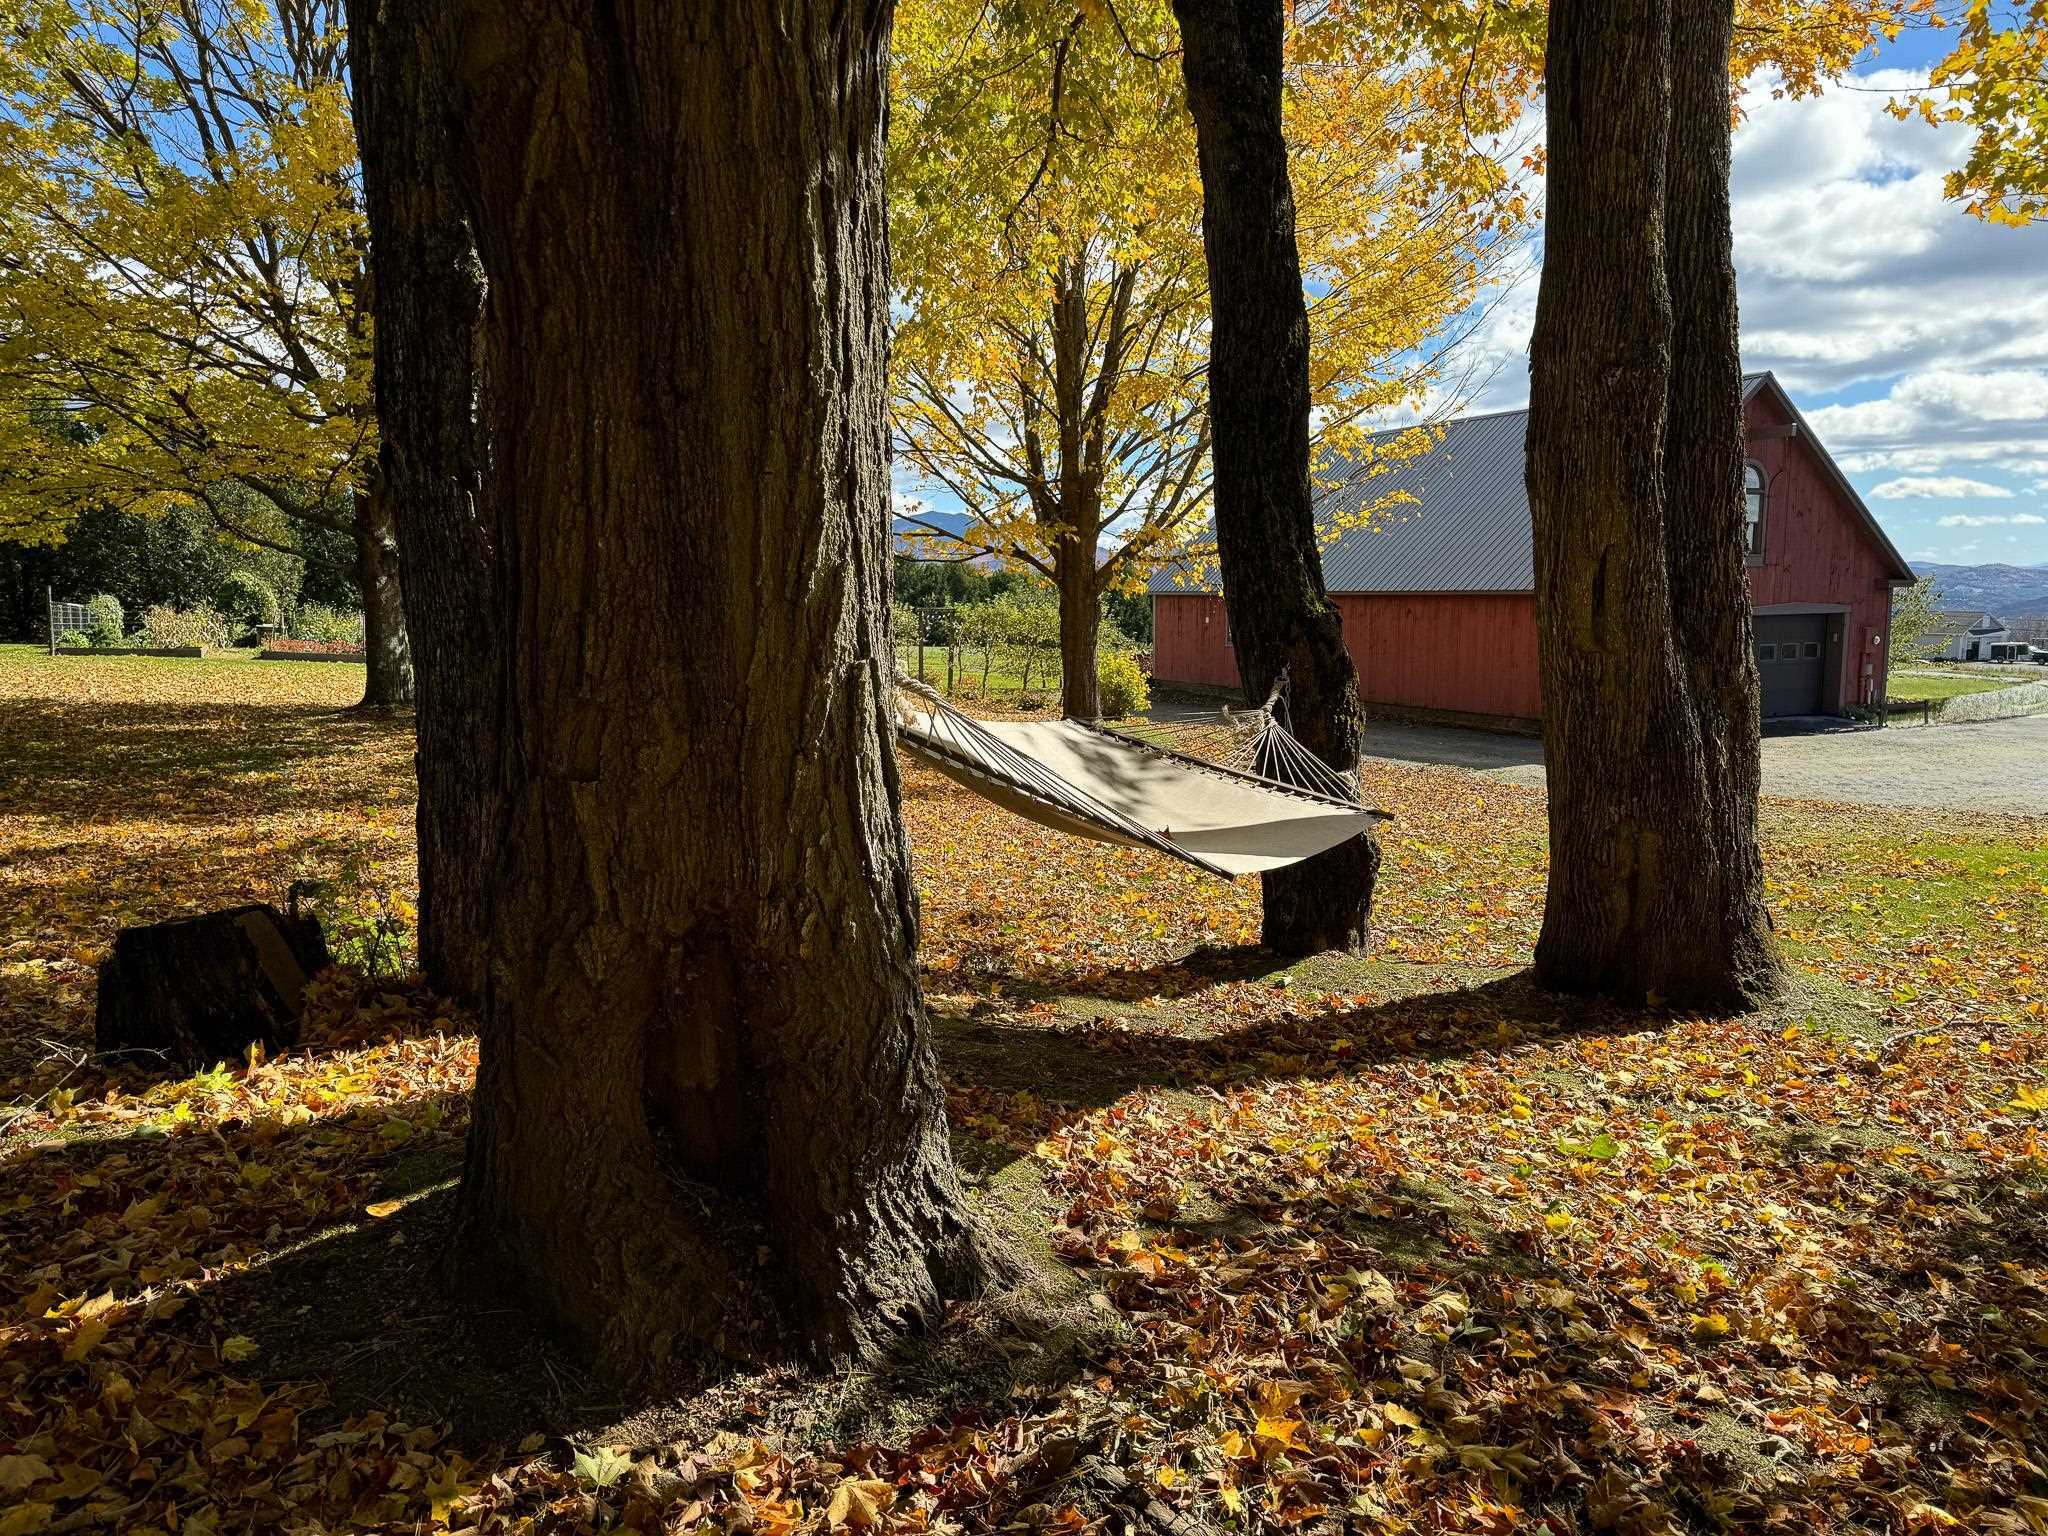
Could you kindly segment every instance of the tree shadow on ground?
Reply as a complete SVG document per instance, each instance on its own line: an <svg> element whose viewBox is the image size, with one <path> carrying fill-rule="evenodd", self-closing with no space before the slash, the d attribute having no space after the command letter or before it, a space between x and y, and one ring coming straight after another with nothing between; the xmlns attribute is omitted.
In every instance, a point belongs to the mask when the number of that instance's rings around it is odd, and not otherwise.
<svg viewBox="0 0 2048 1536"><path fill-rule="evenodd" d="M1036 1176L994 1180L975 1203L1009 1250L1025 1259L1023 1277L988 1297L957 1307L941 1328L902 1337L881 1357L850 1373L819 1370L779 1343L769 1286L752 1301L771 1315L761 1350L745 1352L744 1331L735 1329L729 1354L708 1350L689 1354L658 1380L621 1392L594 1379L519 1304L479 1296L451 1281L446 1263L453 1228L462 1151L459 1142L401 1160L375 1185L375 1200L404 1202L390 1217L323 1226L250 1271L204 1289L193 1315L213 1335L255 1339L266 1379L320 1381L330 1401L311 1426L318 1430L371 1410L411 1424L445 1422L467 1445L509 1445L536 1434L567 1443L699 1444L719 1433L782 1436L797 1443L895 1438L969 1408L1053 1393L1082 1368L1111 1319L1087 1302L1088 1284L1053 1258L1044 1235L1053 1217Z"/></svg>
<svg viewBox="0 0 2048 1536"><path fill-rule="evenodd" d="M183 1304L159 1317L129 1317L109 1337L122 1353L156 1354L170 1340L203 1359L229 1338L247 1341L247 1358L227 1372L273 1389L318 1382L324 1400L303 1410L305 1433L319 1435L369 1412L398 1424L448 1424L463 1444L502 1451L537 1434L557 1443L700 1444L720 1432L780 1436L794 1443L901 1437L967 1409L1042 1398L1072 1379L1116 1320L1089 1300L1093 1289L1053 1255L1045 1235L1056 1219L1039 1172L1025 1165L972 1183L979 1218L1018 1264L1009 1282L855 1372L821 1372L784 1343L770 1284L745 1302L727 1348L691 1353L660 1379L625 1393L591 1379L519 1305L454 1282L448 1265L468 1094L440 1092L294 1125L272 1118L107 1129L92 1125L0 1155L0 1212L22 1203L4 1236L26 1251L66 1255L82 1269L64 1280L66 1293L105 1284L90 1243L99 1243L114 1274L146 1269L177 1285ZM396 1121L422 1128L392 1140Z"/></svg>
<svg viewBox="0 0 2048 1536"><path fill-rule="evenodd" d="M1362 1383L1413 1411L1420 1440L1408 1442L1405 1472L1436 1480L1439 1507L1456 1504L1461 1481L1488 1498L1502 1490L1494 1452L1521 1452L1512 1489L1526 1523L1551 1513L1564 1529L1596 1528L1644 1531L1780 1528L1884 1529L1924 1501L1923 1487L1947 1488L1951 1512L2005 1508L2016 1492L2034 1492L2028 1429L2048 1394L2048 1362L2025 1344L2038 1313L2048 1179L1997 1174L1959 1181L1953 1195L1981 1218L1935 1226L1927 1252L1898 1267L1811 1275L1813 1309L1774 1337L1699 1339L1684 1307L1639 1286L1601 1282L1603 1258L1496 1223L1455 1184L1396 1174L1291 1191L1286 1199L1202 1200L1146 1228L1146 1244L1194 1254L1194 1264L1111 1270L1105 1283L1121 1308L1146 1318L1153 1346L1171 1359L1183 1343L1200 1359L1226 1318L1293 1318L1270 1336L1234 1340L1239 1356L1266 1356L1341 1414ZM1376 1322L1334 1331L1317 1323L1325 1285L1365 1298L1388 1275ZM1302 1463L1292 1498L1344 1509L1355 1496L1326 1456ZM1928 1283L1958 1257L2006 1280L1997 1295ZM1229 1274L1227 1301L1200 1289Z"/></svg>
<svg viewBox="0 0 2048 1536"><path fill-rule="evenodd" d="M85 835L0 855L0 928L12 916L12 965L0 968L0 1098L45 1092L65 1072L90 1080L85 1058L93 1046L95 969L118 930L256 902L284 906L294 880L314 873L333 890L336 908L347 916L361 899L365 871L374 873L377 885L405 880L411 870L390 874L393 845L380 825L351 816L302 835L197 824L153 837L125 836L101 823ZM344 954L349 932L328 932L331 953Z"/></svg>
<svg viewBox="0 0 2048 1536"><path fill-rule="evenodd" d="M223 1120L200 1131L138 1131L44 1143L0 1159L0 1210L22 1195L36 1203L9 1216L9 1242L90 1269L93 1231L137 1248L123 1266L159 1264L136 1205L167 1197L163 1219L210 1206L202 1273L184 1272L191 1300L178 1316L122 1324L107 1347L130 1354L173 1337L202 1354L233 1338L254 1346L232 1373L267 1385L320 1382L326 1399L302 1412L307 1436L366 1413L405 1424L449 1423L461 1445L503 1456L536 1434L551 1444L700 1445L720 1433L806 1444L897 1443L966 1414L991 1420L1047 1401L1076 1379L1147 1347L1176 1301L1115 1264L1085 1271L1061 1263L1047 1238L1066 1215L1033 1161L962 1134L956 1142L983 1216L1027 1262L1026 1282L955 1314L858 1373L825 1374L785 1359L699 1357L641 1394L603 1392L520 1311L451 1290L444 1276L467 1095L440 1092L303 1124ZM1580 1518L1592 1472L1613 1461L1689 1522L1827 1492L1828 1460L1792 1447L1771 1415L1803 1407L1793 1398L1718 1402L1675 1387L1667 1370L1641 1383L1642 1353L1613 1339L1638 1323L1618 1288L1587 1287L1586 1260L1504 1226L1455 1182L1400 1172L1280 1204L1222 1186L1152 1225L1177 1248L1214 1250L1210 1273L1242 1268L1263 1250L1316 1274L1370 1270L1392 1275L1411 1309L1454 1285L1470 1296L1472 1317L1444 1334L1398 1342L1381 1328L1359 1330L1341 1363L1358 1381L1391 1380L1419 1362L1448 1396L1410 1399L1455 1458L1430 1475L1460 1480L1459 1447L1537 1446L1520 1496ZM1653 1029L1661 1019L1543 993L1520 977L1299 1017L1283 1013L1204 1035L942 1015L936 1027L949 1075L997 1092L1033 1092L1078 1111L1148 1087L1203 1091L1274 1078L1315 1079L1403 1061L1439 1062L1535 1039ZM1827 1301L1848 1321L1808 1341L1817 1367L1866 1383L1866 1410L1923 1464L1979 1465L1961 1397L1922 1372L1883 1364L1888 1310L1982 1360L2014 1346L1997 1320L1970 1317L1961 1300L1915 1321L1910 1297L1930 1292L1916 1257L1888 1273L1837 1277ZM1954 1193L1972 1217L1927 1262L2040 1266L2041 1189L2020 1179L2003 1188L1978 1180ZM1530 1297L1570 1290L1609 1310L1584 1336ZM1294 1330L1282 1328L1271 1370L1319 1381ZM2020 1363L2018 1390L2048 1392L2038 1364ZM314 1188L339 1192L310 1220L303 1201ZM393 1144L393 1111L424 1128ZM247 1265L209 1258L214 1248L261 1255ZM99 1226L78 1229L52 1191ZM1534 1361L1507 1348L1516 1338L1542 1345ZM1022 1470L997 1501L1025 1499ZM1847 1157L1819 1145L1787 1155ZM2011 1317L2030 1305L2015 1289Z"/></svg>
<svg viewBox="0 0 2048 1536"><path fill-rule="evenodd" d="M1223 1031L1194 1035L1161 1028L1124 1028L1116 1014L1092 1021L1056 1013L1044 1023L1000 1014L934 1012L934 1028L942 1061L950 1069L999 1092L1029 1092L1078 1110L1099 1108L1139 1088L1222 1088L1278 1076L1313 1079L1401 1061L1433 1062L1518 1043L1577 1034L1632 1034L1669 1022L1661 1016L1541 990L1525 971L1479 984L1304 1015L1281 1011ZM1247 958L1239 967L1219 972L1205 956L1203 974L1255 979L1271 967L1271 958ZM1157 967L1143 973L1148 986L1172 967Z"/></svg>
<svg viewBox="0 0 2048 1536"><path fill-rule="evenodd" d="M409 778L412 723L408 716L306 706L48 702L0 700L0 741L6 742L11 772L0 788L0 811L15 809L40 816L98 821L108 814L111 785L122 814L161 820L215 821L224 813L215 796L231 788L243 813L272 802L304 809L330 809L362 803L364 784L356 773L304 774L297 770L358 750L391 750L394 784Z"/></svg>

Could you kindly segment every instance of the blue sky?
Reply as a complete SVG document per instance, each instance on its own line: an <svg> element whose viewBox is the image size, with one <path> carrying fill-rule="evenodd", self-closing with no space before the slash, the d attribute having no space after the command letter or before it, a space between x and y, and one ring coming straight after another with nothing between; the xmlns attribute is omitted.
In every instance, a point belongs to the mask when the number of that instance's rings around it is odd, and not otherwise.
<svg viewBox="0 0 2048 1536"><path fill-rule="evenodd" d="M1968 148L1966 131L1893 120L1884 109L1894 90L1919 80L1946 48L1938 34L1915 32L1864 60L1852 78L1817 100L1774 101L1764 80L1755 81L1735 147L1733 199L1746 366L1774 369L1903 553L1916 562L2048 564L2048 225L2016 230L1985 226L1942 197L1942 179ZM1536 292L1529 282L1501 303L1480 342L1495 368L1477 407L1515 406L1526 399L1526 345Z"/></svg>

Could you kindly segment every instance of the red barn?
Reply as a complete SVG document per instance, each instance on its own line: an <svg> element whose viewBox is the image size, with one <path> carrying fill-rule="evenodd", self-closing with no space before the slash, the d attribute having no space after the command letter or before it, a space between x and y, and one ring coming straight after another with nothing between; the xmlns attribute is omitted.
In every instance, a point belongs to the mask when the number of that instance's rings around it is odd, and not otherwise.
<svg viewBox="0 0 2048 1536"><path fill-rule="evenodd" d="M1377 476L1356 476L1321 493L1325 516L1396 491L1414 496L1368 528L1346 533L1323 554L1327 584L1342 613L1364 700L1386 712L1528 726L1541 718L1531 523L1523 477L1526 410L1454 419L1433 451ZM1885 674L1892 589L1914 581L1911 571L1771 373L1744 378L1749 498L1748 561L1765 716L1834 714L1877 697ZM1239 684L1220 592L1168 569L1153 577L1154 677L1161 683L1235 688Z"/></svg>

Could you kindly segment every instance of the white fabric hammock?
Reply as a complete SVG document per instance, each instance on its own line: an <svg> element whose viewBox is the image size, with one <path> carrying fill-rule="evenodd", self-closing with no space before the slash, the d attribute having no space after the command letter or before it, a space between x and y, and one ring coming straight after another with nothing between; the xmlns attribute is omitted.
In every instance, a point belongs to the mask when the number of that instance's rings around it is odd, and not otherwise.
<svg viewBox="0 0 2048 1536"><path fill-rule="evenodd" d="M1284 868L1363 834L1386 814L1358 804L1347 783L1314 757L1266 712L1257 717L1247 757L1268 773L1283 772L1318 788L1197 759L1107 728L1078 721L978 721L957 711L928 689L898 683L897 732L902 746L977 794L1021 816L1072 835L1165 853L1225 879Z"/></svg>

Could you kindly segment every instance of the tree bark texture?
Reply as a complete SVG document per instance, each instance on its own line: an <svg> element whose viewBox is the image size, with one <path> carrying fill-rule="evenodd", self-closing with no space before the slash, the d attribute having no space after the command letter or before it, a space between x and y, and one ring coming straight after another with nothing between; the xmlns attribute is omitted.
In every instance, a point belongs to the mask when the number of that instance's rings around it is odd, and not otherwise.
<svg viewBox="0 0 2048 1536"><path fill-rule="evenodd" d="M1759 1002L1781 990L1783 976L1765 900L1757 817L1761 782L1759 681L1743 549L1745 445L1737 296L1730 203L1733 0L1673 5L1671 137L1667 146L1665 264L1673 312L1673 358L1665 436L1666 557L1675 635L1701 740L1701 811L1716 858L1698 872L1711 953L1730 1002Z"/></svg>
<svg viewBox="0 0 2048 1536"><path fill-rule="evenodd" d="M395 0L350 0L350 63L372 239L376 407L381 441L381 489L408 556L401 573L416 664L421 969L434 990L473 1005L483 997L488 943L489 863L501 826L505 712L496 674L501 612L507 602L496 549L477 503L488 453L477 408L487 386L479 343L485 281L448 169L450 146L443 108L446 85L434 62L447 43L436 8L398 5Z"/></svg>
<svg viewBox="0 0 2048 1536"><path fill-rule="evenodd" d="M1545 262L1533 343L1527 477L1533 516L1551 851L1549 888L1535 971L1545 986L1686 1007L1742 1007L1769 993L1777 982L1755 839L1757 692L1740 558L1741 414L1728 227L1727 17L1684 16L1675 40L1673 0L1560 0L1551 8L1547 87L1550 165ZM1719 63L1704 58L1718 30Z"/></svg>
<svg viewBox="0 0 2048 1536"><path fill-rule="evenodd" d="M491 448L475 504L501 600L494 654L474 691L504 701L480 1026L482 1049L457 1236L476 1273L509 1281L613 1377L645 1377L678 1348L705 1343L762 1288L757 1243L816 1352L833 1361L862 1356L980 1283L983 1265L954 1169L913 963L916 916L889 725L886 229L881 175L889 19L887 0L682 7L632 0L589 15L526 0L453 6L436 83L412 108L437 113L485 281L483 429Z"/></svg>
<svg viewBox="0 0 2048 1536"><path fill-rule="evenodd" d="M355 497L355 532L357 576L363 604L366 689L361 708L384 709L414 704L415 680L401 581L398 533L381 488L360 490Z"/></svg>
<svg viewBox="0 0 2048 1536"><path fill-rule="evenodd" d="M1290 729L1322 760L1344 774L1357 772L1364 720L1339 614L1324 586L1309 477L1309 337L1281 112L1284 15L1280 0L1175 0L1189 103L1197 132L1212 313L1209 373L1216 537L1233 647L1249 702L1261 705L1284 673ZM1263 876L1263 942L1285 954L1365 947L1380 852L1369 833L1287 870Z"/></svg>
<svg viewBox="0 0 2048 1536"><path fill-rule="evenodd" d="M1093 542L1083 549L1077 537L1063 536L1054 556L1059 601L1062 713L1067 718L1090 721L1100 719L1098 660L1098 642L1101 614L1101 592L1097 575Z"/></svg>

